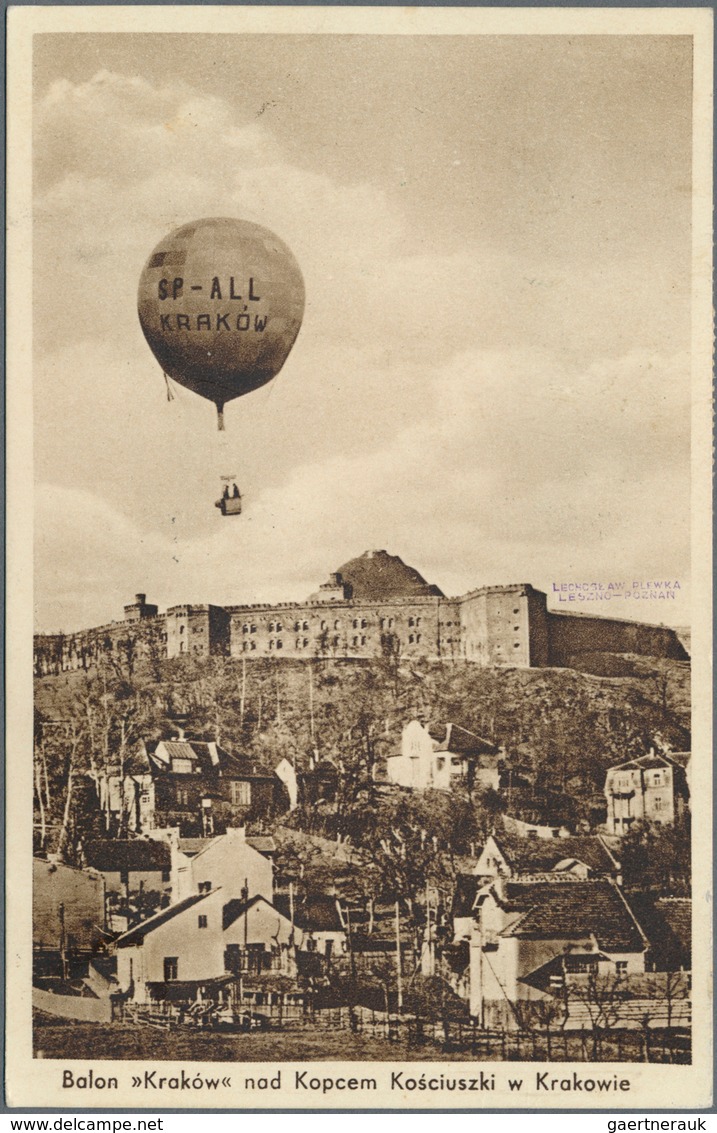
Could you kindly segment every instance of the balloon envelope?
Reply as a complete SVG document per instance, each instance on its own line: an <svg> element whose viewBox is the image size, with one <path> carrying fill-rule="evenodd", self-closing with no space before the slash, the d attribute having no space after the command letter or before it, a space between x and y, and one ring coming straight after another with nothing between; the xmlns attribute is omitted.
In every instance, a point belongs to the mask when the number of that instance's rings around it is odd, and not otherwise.
<svg viewBox="0 0 717 1133"><path fill-rule="evenodd" d="M174 380L215 403L220 411L224 403L250 392L271 380L280 371L300 330L306 293L299 265L287 245L267 229L250 222L229 218L208 218L186 224L170 233L155 247L141 274L138 297L138 313L144 335L160 366Z"/></svg>

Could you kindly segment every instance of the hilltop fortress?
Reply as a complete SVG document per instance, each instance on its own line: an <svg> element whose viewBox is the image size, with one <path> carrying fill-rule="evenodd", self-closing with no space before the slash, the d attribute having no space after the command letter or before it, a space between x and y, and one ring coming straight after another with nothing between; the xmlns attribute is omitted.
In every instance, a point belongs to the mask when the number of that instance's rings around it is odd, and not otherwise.
<svg viewBox="0 0 717 1133"><path fill-rule="evenodd" d="M37 634L34 639L34 669L36 677L93 668L102 654L135 659L151 650L164 657L225 655L237 658L357 658L397 657L470 661L483 666L570 667L580 654L595 652L629 653L685 660L688 656L674 629L626 620L548 611L546 594L527 584L481 587L457 598L449 598L396 556L371 550L343 565L303 603L255 604L238 606L176 605L162 614L140 594L124 610L124 621L69 634Z"/></svg>

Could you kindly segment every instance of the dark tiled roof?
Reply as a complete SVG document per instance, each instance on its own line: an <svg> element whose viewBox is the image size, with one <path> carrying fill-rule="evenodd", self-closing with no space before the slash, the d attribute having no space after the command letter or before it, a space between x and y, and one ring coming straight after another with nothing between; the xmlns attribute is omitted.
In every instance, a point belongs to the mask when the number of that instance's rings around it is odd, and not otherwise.
<svg viewBox="0 0 717 1133"><path fill-rule="evenodd" d="M277 906L276 902L272 903L258 893L247 901L237 898L228 901L223 907L222 923L224 931L229 927L245 912L255 904L262 902L272 911L285 919L289 919Z"/></svg>
<svg viewBox="0 0 717 1133"><path fill-rule="evenodd" d="M606 880L584 882L524 883L510 881L503 884L503 906L522 915L511 925L504 929L501 935L543 939L569 940L594 935L600 948L608 952L643 952L646 947L646 942L622 895L615 884Z"/></svg>
<svg viewBox="0 0 717 1133"><path fill-rule="evenodd" d="M486 739L453 722L429 727L429 733L436 742L435 751L448 751L466 755L497 754L498 748Z"/></svg>
<svg viewBox="0 0 717 1133"><path fill-rule="evenodd" d="M145 921L140 923L118 938L116 942L116 947L124 947L129 945L140 944L149 933L193 906L206 899L210 894L201 893L193 895L161 911Z"/></svg>
<svg viewBox="0 0 717 1133"><path fill-rule="evenodd" d="M612 767L608 770L644 770L662 768L672 766L684 767L681 757L687 763L690 753L671 753L665 756L654 753L650 753L645 755L634 758Z"/></svg>
<svg viewBox="0 0 717 1133"><path fill-rule="evenodd" d="M341 932L343 928L338 912L335 898L328 895L317 894L309 896L304 900L294 902L294 923L305 932ZM288 895L275 895L274 900L274 905L286 918L290 920L290 904Z"/></svg>
<svg viewBox="0 0 717 1133"><path fill-rule="evenodd" d="M265 854L271 854L276 852L277 846L273 837L269 835L247 835L246 840L247 844L260 853Z"/></svg>
<svg viewBox="0 0 717 1133"><path fill-rule="evenodd" d="M217 745L203 741L185 740L163 740L156 744L147 745L150 755L150 762L153 768L162 772L172 772L171 763L173 759L191 760L197 767L197 773L204 775L210 774L243 779L274 779L273 772L256 761L245 755L233 755ZM169 763L157 756L156 750L161 742L169 758Z"/></svg>
<svg viewBox="0 0 717 1133"><path fill-rule="evenodd" d="M691 923L692 903L689 898L660 898L656 900L647 894L635 894L630 897L631 904L638 920L650 943L651 958L658 970L672 971L691 968Z"/></svg>
<svg viewBox="0 0 717 1133"><path fill-rule="evenodd" d="M116 872L124 870L135 872L166 871L171 868L171 852L167 843L152 839L144 840L97 840L86 843L84 847L84 855L89 866L102 872Z"/></svg>
<svg viewBox="0 0 717 1133"><path fill-rule="evenodd" d="M617 871L616 863L602 840L596 835L580 835L561 838L528 838L506 831L499 831L492 836L512 869L517 873L554 871L560 863L575 860L583 863L595 874L611 876Z"/></svg>

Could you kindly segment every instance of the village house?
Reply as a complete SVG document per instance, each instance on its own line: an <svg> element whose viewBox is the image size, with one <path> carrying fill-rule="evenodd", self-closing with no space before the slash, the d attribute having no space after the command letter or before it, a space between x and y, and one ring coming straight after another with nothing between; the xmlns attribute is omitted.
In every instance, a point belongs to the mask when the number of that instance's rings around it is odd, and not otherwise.
<svg viewBox="0 0 717 1133"><path fill-rule="evenodd" d="M557 875L583 880L598 878L609 878L621 884L620 864L602 838L592 835L563 836L550 839L517 835L510 829L502 827L489 835L479 853L477 862L471 874L461 874L457 876L452 908L454 944L471 937L475 904L478 894L495 878L502 877L517 880L551 880Z"/></svg>
<svg viewBox="0 0 717 1133"><path fill-rule="evenodd" d="M120 989L137 1003L148 1003L153 997L165 995L166 984L183 984L189 998L198 985L228 976L271 971L293 977L296 971L295 948L302 944L302 933L268 901L258 894L247 900L228 896L221 888L212 891L194 894L160 912L119 937L115 944L117 959L117 978Z"/></svg>
<svg viewBox="0 0 717 1133"><path fill-rule="evenodd" d="M689 791L684 767L673 757L652 752L626 761L607 770L604 794L607 801L607 830L610 835L624 836L636 821L644 820L660 824L673 824L688 807Z"/></svg>
<svg viewBox="0 0 717 1133"><path fill-rule="evenodd" d="M100 873L104 879L106 894L127 897L142 891L152 891L167 897L171 896L171 854L168 846L148 838L129 839L106 839L89 841L82 846L83 856L88 867Z"/></svg>
<svg viewBox="0 0 717 1133"><path fill-rule="evenodd" d="M33 958L35 970L42 974L61 974L94 954L105 938L105 884L102 876L95 871L75 868L54 860L33 858Z"/></svg>
<svg viewBox="0 0 717 1133"><path fill-rule="evenodd" d="M265 836L247 837L244 827L229 827L223 834L207 839L182 839L177 829L155 830L151 835L158 847L162 847L170 861L172 903L176 903L194 894L203 893L220 887L227 897L239 897L246 893L249 898L259 894L271 902L273 891L273 868L271 856L275 848L274 839Z"/></svg>
<svg viewBox="0 0 717 1133"><path fill-rule="evenodd" d="M482 888L476 899L477 906L470 943L470 1012L484 1026L514 1028L521 1026L522 1010L525 1006L561 996L568 979L587 977L625 977L644 972L648 940L618 886L609 879L581 881L566 876L562 881L557 877L551 882L524 882L501 878Z"/></svg>
<svg viewBox="0 0 717 1133"><path fill-rule="evenodd" d="M424 726L419 720L412 720L402 729L401 754L387 758L387 776L390 783L415 790L433 789L450 791L454 785L498 790L500 783L498 761L499 753L495 745L460 726L452 723L431 727Z"/></svg>
<svg viewBox="0 0 717 1133"><path fill-rule="evenodd" d="M315 953L327 961L346 950L346 932L337 898L324 894L311 894L295 898L286 894L274 896L274 906L303 933L303 951Z"/></svg>
<svg viewBox="0 0 717 1133"><path fill-rule="evenodd" d="M109 831L149 834L155 828L178 827L183 836L210 836L247 819L272 813L277 799L277 790L283 790L275 775L248 757L231 755L216 743L179 738L151 743L142 743L123 768L116 767L97 776L98 793Z"/></svg>

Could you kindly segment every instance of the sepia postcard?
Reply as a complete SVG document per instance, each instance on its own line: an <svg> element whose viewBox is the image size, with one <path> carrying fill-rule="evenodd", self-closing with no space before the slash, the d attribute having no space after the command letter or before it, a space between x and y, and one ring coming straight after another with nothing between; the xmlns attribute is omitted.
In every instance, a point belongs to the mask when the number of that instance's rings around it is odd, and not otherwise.
<svg viewBox="0 0 717 1133"><path fill-rule="evenodd" d="M9 8L7 458L7 1103L10 1107L171 1109L703 1109L712 1106L711 363L712 9L47 6Z"/></svg>

